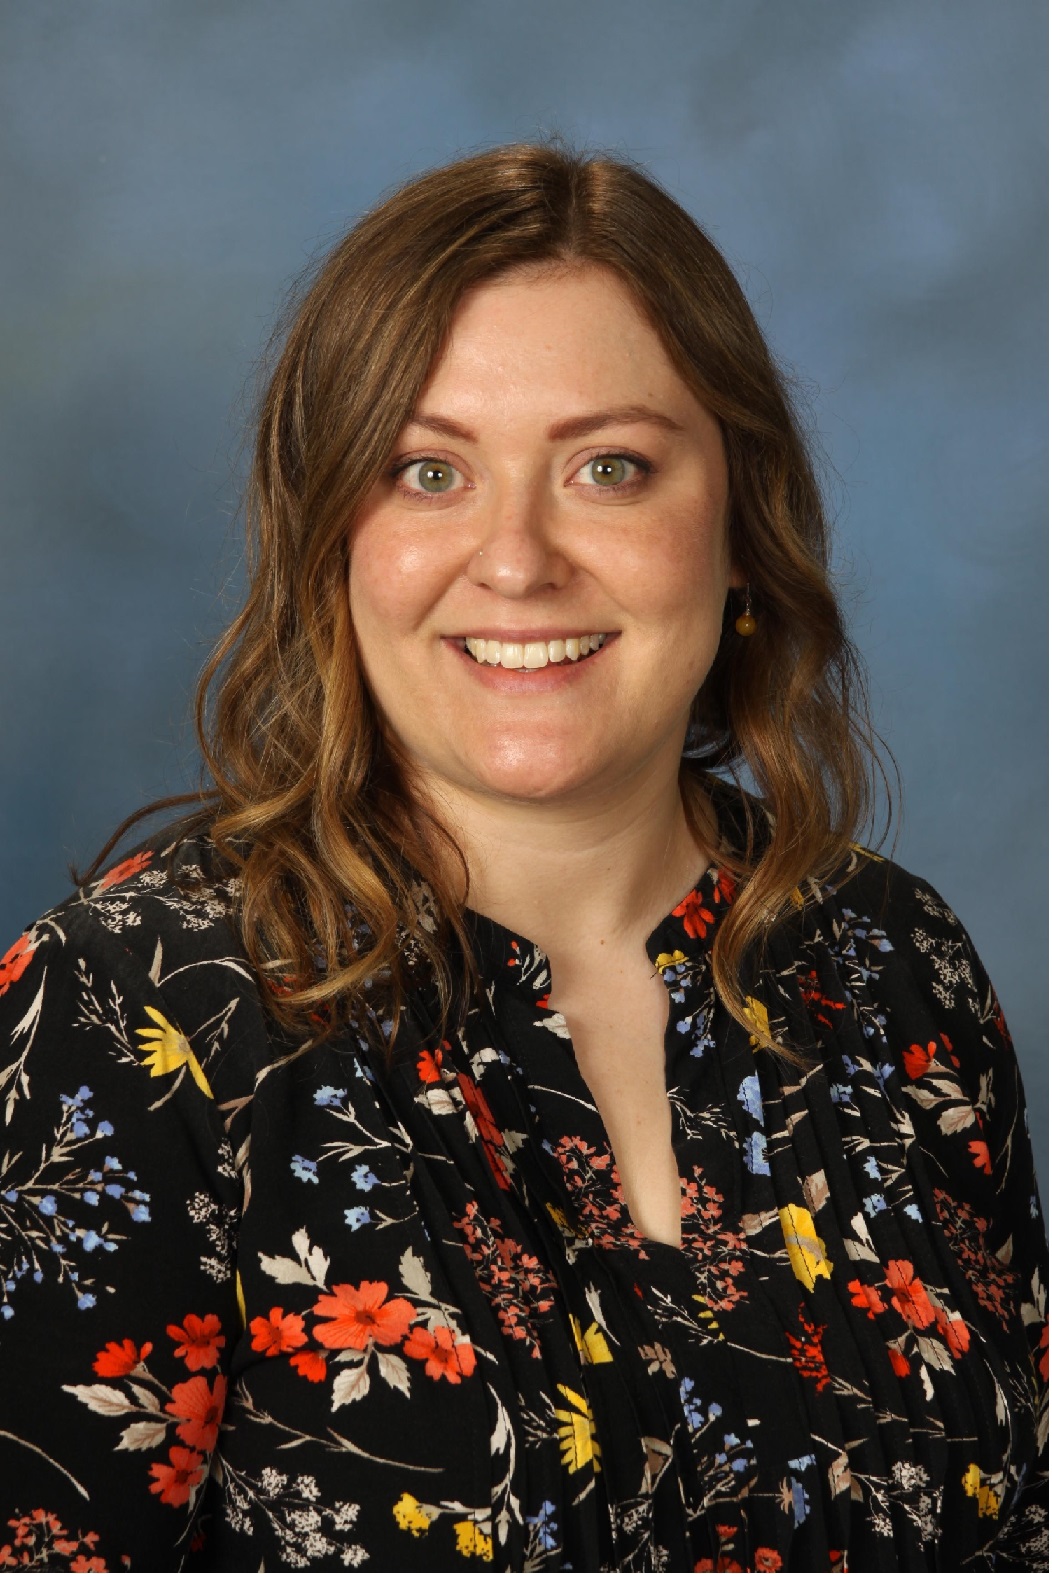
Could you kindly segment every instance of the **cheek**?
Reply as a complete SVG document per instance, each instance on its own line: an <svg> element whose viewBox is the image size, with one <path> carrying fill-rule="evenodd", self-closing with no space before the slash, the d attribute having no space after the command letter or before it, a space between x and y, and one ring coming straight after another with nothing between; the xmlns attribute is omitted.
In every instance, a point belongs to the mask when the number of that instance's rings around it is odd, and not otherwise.
<svg viewBox="0 0 1052 1574"><path fill-rule="evenodd" d="M433 544L399 535L398 531L381 519L360 522L351 536L349 555L349 598L352 620L366 656L369 644L390 642L395 636L415 630L431 611L449 578L444 564L437 559Z"/></svg>

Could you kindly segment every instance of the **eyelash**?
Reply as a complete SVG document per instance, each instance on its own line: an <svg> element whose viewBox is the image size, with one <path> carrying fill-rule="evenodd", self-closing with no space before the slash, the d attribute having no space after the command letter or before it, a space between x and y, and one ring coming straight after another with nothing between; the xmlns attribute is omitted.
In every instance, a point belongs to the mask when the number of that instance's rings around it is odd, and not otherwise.
<svg viewBox="0 0 1052 1574"><path fill-rule="evenodd" d="M635 453L622 450L599 450L583 461L575 475L597 459L612 458L625 460L642 473L609 487L594 486L589 489L611 493L624 492L637 486L642 478L651 475L655 468L652 462ZM390 467L388 474L404 496L409 496L415 499L424 498L430 503L445 495L440 493L431 493L400 485L400 477L407 471L415 466L431 462L449 464L455 469L451 462L433 454L421 454L405 459L400 459Z"/></svg>

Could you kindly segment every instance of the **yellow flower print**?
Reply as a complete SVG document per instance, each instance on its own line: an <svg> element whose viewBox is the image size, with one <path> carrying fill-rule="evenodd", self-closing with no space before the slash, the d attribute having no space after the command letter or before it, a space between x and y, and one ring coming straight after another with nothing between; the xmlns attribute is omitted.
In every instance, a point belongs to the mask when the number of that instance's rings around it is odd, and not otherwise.
<svg viewBox="0 0 1052 1574"><path fill-rule="evenodd" d="M571 1328L577 1349L582 1356L585 1364L596 1364L612 1362L613 1357L604 1334L595 1321L583 1332L579 1320L571 1315L570 1320Z"/></svg>
<svg viewBox="0 0 1052 1574"><path fill-rule="evenodd" d="M596 1439L594 1420L590 1407L584 1398L562 1384L558 1384L558 1389L570 1403L571 1409L565 1410L555 1409L554 1415L558 1424L557 1433L561 1446L561 1461L571 1473L584 1467L591 1461L595 1473L599 1474L601 1467L599 1459L600 1449Z"/></svg>
<svg viewBox="0 0 1052 1574"><path fill-rule="evenodd" d="M656 957L655 966L657 970L662 971L675 966L687 960L685 953L677 949L671 953L661 953Z"/></svg>
<svg viewBox="0 0 1052 1574"><path fill-rule="evenodd" d="M455 1521L453 1527L456 1537L457 1552L466 1557L480 1557L485 1562L493 1562L493 1546L492 1537L484 1532L474 1521L468 1520Z"/></svg>
<svg viewBox="0 0 1052 1574"><path fill-rule="evenodd" d="M210 1100L214 1096L204 1072L186 1037L155 1008L146 1005L145 1012L157 1026L140 1028L135 1031L145 1041L139 1047L146 1057L145 1063L150 1069L151 1077L165 1076L186 1066L198 1087Z"/></svg>
<svg viewBox="0 0 1052 1574"><path fill-rule="evenodd" d="M996 1490L982 1482L980 1469L977 1463L971 1463L961 1479L966 1495L976 1497L979 1516L999 1517L1000 1501Z"/></svg>
<svg viewBox="0 0 1052 1574"><path fill-rule="evenodd" d="M762 1001L750 996L746 996L744 1001L743 1010L746 1017L756 1031L755 1035L750 1035L750 1044L755 1047L765 1038L770 1039L769 1015L766 1008Z"/></svg>
<svg viewBox="0 0 1052 1574"><path fill-rule="evenodd" d="M830 1277L832 1264L825 1254L825 1243L817 1234L810 1214L805 1208L791 1204L778 1210L791 1265L798 1280L809 1290L813 1289L819 1277Z"/></svg>
<svg viewBox="0 0 1052 1574"><path fill-rule="evenodd" d="M425 1511L417 1499L408 1492L404 1492L393 1506L393 1515L400 1529L411 1532L415 1536L421 1536L428 1531L434 1515Z"/></svg>

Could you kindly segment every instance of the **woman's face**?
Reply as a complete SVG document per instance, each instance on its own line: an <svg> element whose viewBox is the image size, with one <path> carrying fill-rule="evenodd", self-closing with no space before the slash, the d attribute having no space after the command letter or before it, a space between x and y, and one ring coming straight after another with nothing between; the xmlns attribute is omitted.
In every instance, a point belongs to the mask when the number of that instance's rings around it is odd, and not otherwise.
<svg viewBox="0 0 1052 1574"><path fill-rule="evenodd" d="M447 800L478 794L510 800L584 802L627 786L642 773L677 772L692 699L709 671L717 648L728 585L740 583L728 558L728 476L719 428L674 369L659 339L626 288L605 269L591 267L513 275L479 287L460 304L450 337L383 476L352 526L349 599L367 681L381 713L427 784ZM601 647L582 655L582 636L601 636Z"/></svg>

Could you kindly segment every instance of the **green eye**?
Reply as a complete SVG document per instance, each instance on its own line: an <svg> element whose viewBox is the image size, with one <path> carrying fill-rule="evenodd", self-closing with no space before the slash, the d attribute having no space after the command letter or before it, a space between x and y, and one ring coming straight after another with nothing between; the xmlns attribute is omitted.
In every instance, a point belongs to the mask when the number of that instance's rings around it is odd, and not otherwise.
<svg viewBox="0 0 1052 1574"><path fill-rule="evenodd" d="M617 455L603 455L591 460L589 467L590 479L596 484L607 487L619 485L628 478L628 461Z"/></svg>
<svg viewBox="0 0 1052 1574"><path fill-rule="evenodd" d="M430 493L439 493L447 491L453 486L456 473L453 466L445 462L429 460L421 463L415 467L416 479L421 489Z"/></svg>

